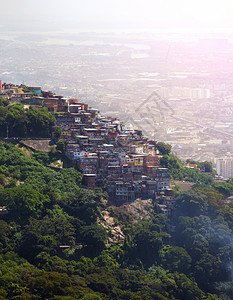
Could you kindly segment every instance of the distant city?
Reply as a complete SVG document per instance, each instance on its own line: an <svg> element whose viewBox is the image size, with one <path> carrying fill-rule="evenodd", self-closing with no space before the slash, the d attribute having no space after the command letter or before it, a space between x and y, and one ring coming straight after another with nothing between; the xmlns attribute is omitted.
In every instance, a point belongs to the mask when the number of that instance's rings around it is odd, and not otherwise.
<svg viewBox="0 0 233 300"><path fill-rule="evenodd" d="M45 89L54 91L68 97L74 97L101 111L106 116L118 117L130 126L142 130L143 134L158 141L163 141L172 145L172 151L183 160L190 159L201 161L207 160L212 161L218 170L220 170L220 161L233 161L233 123L232 119L233 87L233 43L229 36L220 39L216 36L200 38L196 37L182 42L175 37L168 37L166 41L161 36L150 34L145 35L127 34L109 34L86 33L86 34L47 36L42 38L38 33L37 38L23 35L0 36L0 77L3 82L10 82L35 86L41 86ZM233 175L233 171L228 171L227 175L220 174L227 177Z"/></svg>

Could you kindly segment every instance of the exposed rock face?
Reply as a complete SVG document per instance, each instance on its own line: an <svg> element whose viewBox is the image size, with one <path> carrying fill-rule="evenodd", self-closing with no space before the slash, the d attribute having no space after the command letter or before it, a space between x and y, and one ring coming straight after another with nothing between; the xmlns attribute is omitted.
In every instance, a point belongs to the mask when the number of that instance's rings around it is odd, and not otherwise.
<svg viewBox="0 0 233 300"><path fill-rule="evenodd" d="M102 219L99 219L99 224L106 228L108 233L108 244L117 243L123 243L125 236L122 229L124 225L127 225L128 223L137 224L138 220L144 218L150 218L150 213L153 209L152 199L145 200L137 199L131 203L125 203L120 206L116 206L112 205L105 210L101 212L102 216Z"/></svg>
<svg viewBox="0 0 233 300"><path fill-rule="evenodd" d="M33 140L28 140L22 141L25 145L33 149L34 150L49 152L50 150L51 144L51 140L49 139L35 139L37 140L31 139Z"/></svg>

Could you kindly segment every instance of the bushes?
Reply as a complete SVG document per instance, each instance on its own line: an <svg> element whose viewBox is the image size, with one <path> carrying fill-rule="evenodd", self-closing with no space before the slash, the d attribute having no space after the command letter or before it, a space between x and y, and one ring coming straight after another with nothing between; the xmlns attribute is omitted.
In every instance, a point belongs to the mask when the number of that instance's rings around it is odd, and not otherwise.
<svg viewBox="0 0 233 300"><path fill-rule="evenodd" d="M177 180L184 180L193 182L198 183L208 184L212 184L214 183L213 176L209 174L202 173L197 169L195 169L184 167L182 163L178 157L172 154L168 154L170 155L164 155L160 160L161 167L164 167L169 169L169 173L172 179Z"/></svg>

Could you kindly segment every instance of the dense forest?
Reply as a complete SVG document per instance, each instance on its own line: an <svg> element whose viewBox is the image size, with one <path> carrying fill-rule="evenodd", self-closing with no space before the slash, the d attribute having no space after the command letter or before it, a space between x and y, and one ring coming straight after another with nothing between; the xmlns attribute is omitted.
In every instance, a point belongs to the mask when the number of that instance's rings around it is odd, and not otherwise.
<svg viewBox="0 0 233 300"><path fill-rule="evenodd" d="M147 215L143 216L118 209L109 203L108 194L102 189L86 189L82 184L82 175L73 168L53 168L51 164L62 157L65 143L61 141L47 153L28 149L17 140L13 143L0 141L0 299L162 299L196 299L233 299L233 204L225 199L233 193L233 182L215 183L212 176L212 166L205 162L203 166L209 174L202 173L198 170L185 168L179 159L170 152L170 148L163 144L159 144L158 149L162 155L161 165L168 168L173 179L190 181L194 183L190 191L183 191L179 186L174 189L176 196L176 213L171 219L157 213L155 200L151 202ZM13 135L18 136L30 135L35 136L50 136L51 126L55 123L54 118L46 109L35 110L31 107L25 112L19 104L9 105L8 100L0 100L0 125L2 138L8 125L10 131L26 129ZM116 225L119 225L124 235L123 242L111 242L111 229L103 225L103 210L108 210ZM41 132L35 132L40 121Z"/></svg>
<svg viewBox="0 0 233 300"><path fill-rule="evenodd" d="M25 110L23 104L19 103L12 103L8 100L6 98L0 97L0 137L50 137L51 133L52 127L56 122L55 117L45 108L34 109L32 106Z"/></svg>

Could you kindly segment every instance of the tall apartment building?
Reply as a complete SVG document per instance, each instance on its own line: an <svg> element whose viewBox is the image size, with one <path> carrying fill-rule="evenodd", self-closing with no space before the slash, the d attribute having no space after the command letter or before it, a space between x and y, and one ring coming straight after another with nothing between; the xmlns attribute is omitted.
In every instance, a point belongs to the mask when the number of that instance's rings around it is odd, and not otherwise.
<svg viewBox="0 0 233 300"><path fill-rule="evenodd" d="M221 158L216 160L216 170L218 174L219 175L220 175L224 178L233 177L233 158Z"/></svg>

